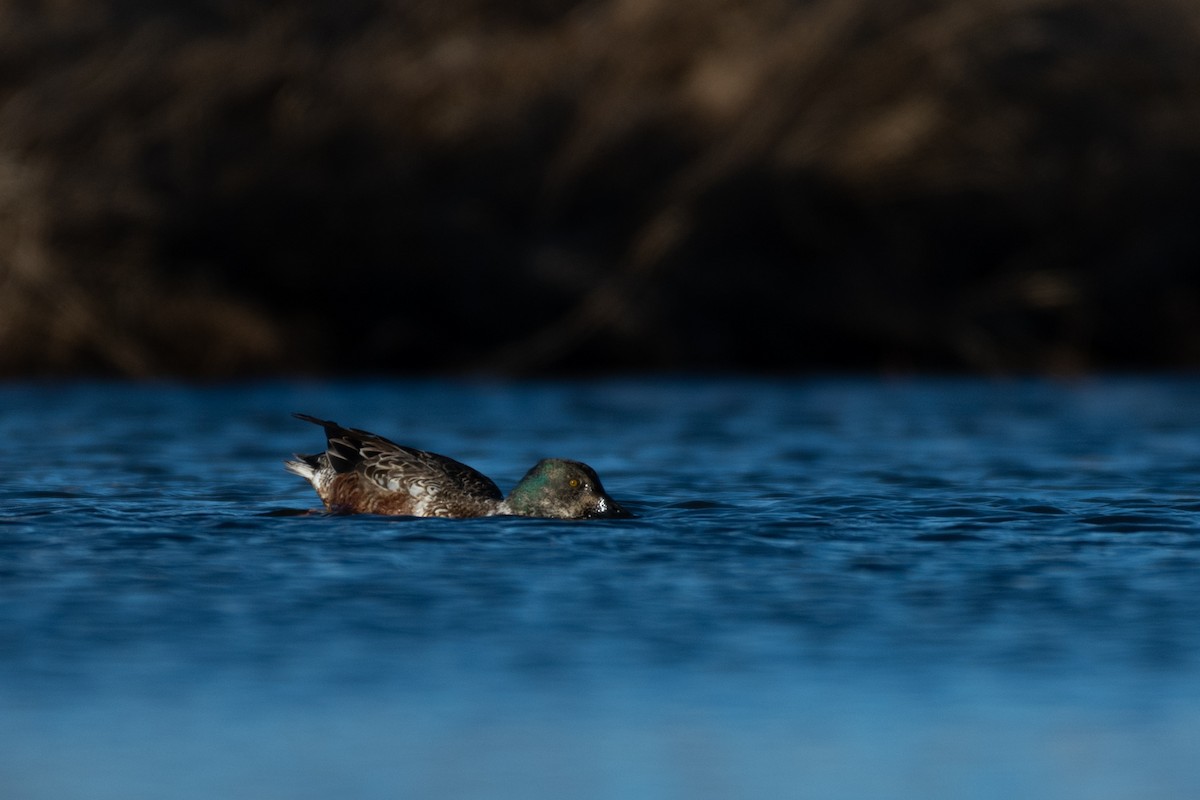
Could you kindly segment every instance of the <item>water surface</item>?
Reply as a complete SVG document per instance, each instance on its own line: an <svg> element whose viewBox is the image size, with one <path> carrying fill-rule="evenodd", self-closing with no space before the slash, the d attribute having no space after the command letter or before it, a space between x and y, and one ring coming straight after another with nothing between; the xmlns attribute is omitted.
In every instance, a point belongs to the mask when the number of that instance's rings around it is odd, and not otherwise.
<svg viewBox="0 0 1200 800"><path fill-rule="evenodd" d="M940 380L657 380L508 384L443 382L268 383L235 385L9 384L0 389L0 796L18 798L198 798L457 797L461 798L994 797L1200 797L1200 380L1152 377L1071 382ZM505 491L541 456L587 460L638 519L578 522L515 519L431 520L292 514L319 506L309 486L281 468L290 453L318 450L321 431L288 416L298 409L459 458L493 477Z"/></svg>

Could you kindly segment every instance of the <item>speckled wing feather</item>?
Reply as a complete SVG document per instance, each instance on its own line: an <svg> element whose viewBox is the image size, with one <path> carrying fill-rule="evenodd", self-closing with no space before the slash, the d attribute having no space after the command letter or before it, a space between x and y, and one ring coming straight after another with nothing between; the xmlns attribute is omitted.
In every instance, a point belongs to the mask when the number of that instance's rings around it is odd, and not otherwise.
<svg viewBox="0 0 1200 800"><path fill-rule="evenodd" d="M381 436L357 429L343 427L334 422L296 413L297 418L320 425L325 429L327 440L326 453L330 467L337 473L358 472L383 489L393 491L408 491L415 486L432 495L448 492L463 496L497 501L504 497L493 481L476 470L449 457L397 444Z"/></svg>
<svg viewBox="0 0 1200 800"><path fill-rule="evenodd" d="M395 444L387 440L377 438L373 440L361 442L358 449L362 459L357 469L382 488L395 490L403 486L420 485L432 494L449 490L472 497L499 500L504 496L492 480L470 467L448 457Z"/></svg>

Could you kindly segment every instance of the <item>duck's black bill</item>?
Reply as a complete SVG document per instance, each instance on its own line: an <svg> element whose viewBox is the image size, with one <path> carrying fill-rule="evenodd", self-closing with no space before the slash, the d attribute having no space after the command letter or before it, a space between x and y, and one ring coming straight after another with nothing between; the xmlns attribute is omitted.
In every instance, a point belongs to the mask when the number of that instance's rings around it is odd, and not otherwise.
<svg viewBox="0 0 1200 800"><path fill-rule="evenodd" d="M606 498L599 503L598 507L592 510L586 517L590 519L611 518L634 518L636 515L626 509L610 498Z"/></svg>

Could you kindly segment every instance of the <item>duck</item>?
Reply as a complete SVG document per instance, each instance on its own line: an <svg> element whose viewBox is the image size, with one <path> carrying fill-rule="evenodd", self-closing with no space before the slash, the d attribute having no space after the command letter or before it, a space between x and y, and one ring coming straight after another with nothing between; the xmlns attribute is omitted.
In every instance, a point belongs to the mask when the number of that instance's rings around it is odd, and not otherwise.
<svg viewBox="0 0 1200 800"><path fill-rule="evenodd" d="M284 462L285 469L309 481L329 513L465 518L503 515L555 519L627 518L635 516L607 494L595 470L583 462L547 457L533 466L506 497L494 481L473 468L450 457L402 445L378 435L299 412L293 417L323 427L326 439L325 452L309 455L299 455Z"/></svg>

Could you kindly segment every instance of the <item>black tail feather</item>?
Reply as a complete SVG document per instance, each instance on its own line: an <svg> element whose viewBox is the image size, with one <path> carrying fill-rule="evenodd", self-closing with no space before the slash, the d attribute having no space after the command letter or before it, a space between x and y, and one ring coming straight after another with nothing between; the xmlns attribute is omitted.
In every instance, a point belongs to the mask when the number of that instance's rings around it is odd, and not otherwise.
<svg viewBox="0 0 1200 800"><path fill-rule="evenodd" d="M324 454L328 463L338 473L351 471L363 458L360 448L364 440L379 438L368 432L346 428L333 421L319 418L294 411L293 417L323 427L327 442L326 453L308 457L301 457L310 464L309 458L318 459Z"/></svg>
<svg viewBox="0 0 1200 800"><path fill-rule="evenodd" d="M298 454L294 454L295 458L303 462L314 469L319 469L323 466L320 459L326 454L322 453L307 455L296 453Z"/></svg>
<svg viewBox="0 0 1200 800"><path fill-rule="evenodd" d="M310 415L298 412L293 412L292 416L297 419L321 426L326 429L327 433L331 429L338 430L342 430L340 425L334 421L321 419Z"/></svg>

